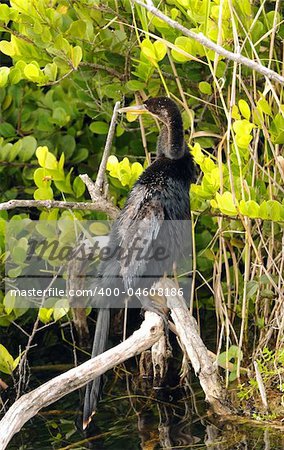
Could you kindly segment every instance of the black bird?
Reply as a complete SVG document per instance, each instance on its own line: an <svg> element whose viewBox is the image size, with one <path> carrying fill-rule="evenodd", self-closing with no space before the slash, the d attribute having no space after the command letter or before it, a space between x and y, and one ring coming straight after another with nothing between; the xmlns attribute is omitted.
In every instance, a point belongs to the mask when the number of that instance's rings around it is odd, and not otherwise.
<svg viewBox="0 0 284 450"><path fill-rule="evenodd" d="M143 172L131 191L124 207L119 216L113 225L109 238L109 245L114 251L118 248L127 253L128 258L120 258L114 257L100 263L98 271L100 275L98 283L100 287L109 288L119 287L121 290L151 287L164 273L172 270L173 264L181 254L184 249L185 228L189 229L190 210L189 197L189 188L194 176L194 165L192 157L184 140L184 132L181 114L175 102L166 97L160 97L147 100L143 105L133 106L120 109L120 113L131 112L138 114L149 113L161 121L162 125L157 144L157 156L154 162ZM93 358L105 351L109 332L110 320L110 310L102 307L98 312L92 355ZM100 390L100 378L96 378L93 382L88 384L86 390L83 415L83 428L87 427L96 409ZM157 311L157 309L146 296L136 295L145 309ZM166 257L159 260L153 256L156 250L162 246L164 248ZM138 258L137 241L142 247L144 256Z"/></svg>

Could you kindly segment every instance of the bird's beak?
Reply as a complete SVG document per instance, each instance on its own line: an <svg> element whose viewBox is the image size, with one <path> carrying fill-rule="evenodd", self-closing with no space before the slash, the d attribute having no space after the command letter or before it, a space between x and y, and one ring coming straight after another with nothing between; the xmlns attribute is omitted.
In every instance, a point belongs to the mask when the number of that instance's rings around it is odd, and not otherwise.
<svg viewBox="0 0 284 450"><path fill-rule="evenodd" d="M136 114L138 115L143 114L148 112L147 108L142 104L143 105L134 105L127 107L120 108L118 111L120 113L131 113Z"/></svg>

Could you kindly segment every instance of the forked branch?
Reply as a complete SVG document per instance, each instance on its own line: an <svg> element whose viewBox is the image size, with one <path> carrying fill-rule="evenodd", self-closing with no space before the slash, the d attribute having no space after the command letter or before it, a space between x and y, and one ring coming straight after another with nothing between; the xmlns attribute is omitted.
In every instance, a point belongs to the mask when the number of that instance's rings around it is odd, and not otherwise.
<svg viewBox="0 0 284 450"><path fill-rule="evenodd" d="M163 335L163 328L162 319L154 313L146 312L144 321L139 330L135 331L129 338L117 346L94 358L54 378L21 397L13 404L0 422L0 450L4 450L12 438L23 426L27 421L36 415L38 411L77 389L82 387L96 377L100 376L108 370L134 356L151 347Z"/></svg>

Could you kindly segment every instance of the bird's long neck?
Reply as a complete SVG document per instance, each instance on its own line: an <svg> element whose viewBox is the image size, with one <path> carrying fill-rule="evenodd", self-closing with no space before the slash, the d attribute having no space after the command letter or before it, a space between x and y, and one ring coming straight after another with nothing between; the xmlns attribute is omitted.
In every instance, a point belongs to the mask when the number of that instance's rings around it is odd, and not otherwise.
<svg viewBox="0 0 284 450"><path fill-rule="evenodd" d="M173 113L169 114L167 120L163 121L163 125L160 132L157 145L157 156L164 156L170 159L177 159L181 158L184 154L185 150L184 135L182 119L178 110Z"/></svg>

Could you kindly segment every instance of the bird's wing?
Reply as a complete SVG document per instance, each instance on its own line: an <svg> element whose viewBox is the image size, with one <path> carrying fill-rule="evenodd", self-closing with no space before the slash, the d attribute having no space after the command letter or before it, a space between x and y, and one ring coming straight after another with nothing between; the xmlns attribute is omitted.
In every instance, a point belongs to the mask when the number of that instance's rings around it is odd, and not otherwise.
<svg viewBox="0 0 284 450"><path fill-rule="evenodd" d="M160 194L158 193L150 198L145 198L136 212L135 217L128 216L124 222L123 233L120 242L120 246L122 250L123 256L120 261L121 270L121 274L126 289L135 287L136 283L135 280L142 276L147 276L147 268L149 260L155 249L155 243L165 217L164 211L160 199Z"/></svg>

